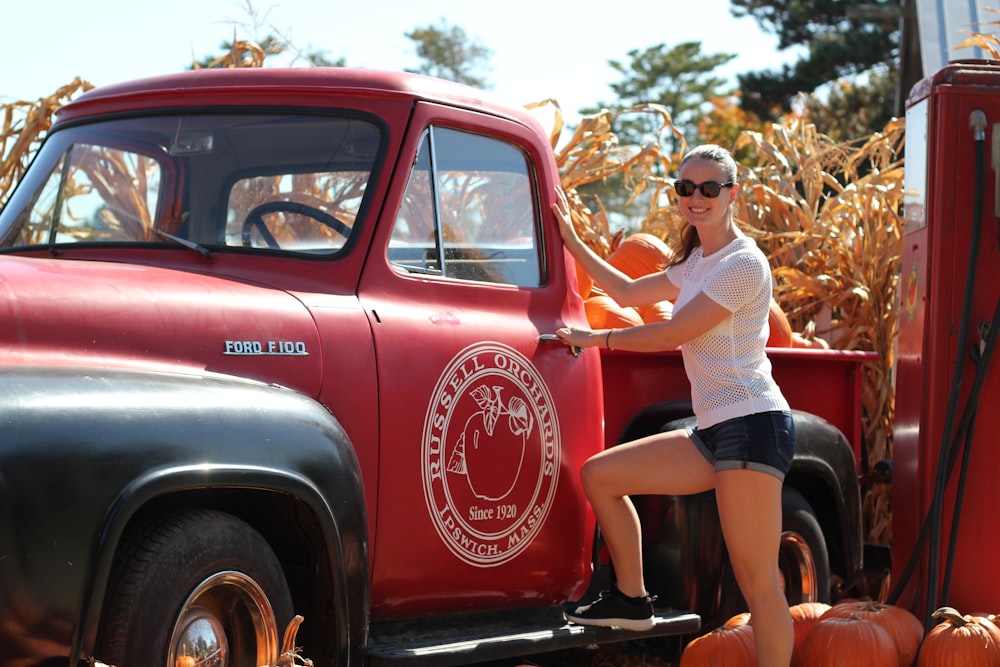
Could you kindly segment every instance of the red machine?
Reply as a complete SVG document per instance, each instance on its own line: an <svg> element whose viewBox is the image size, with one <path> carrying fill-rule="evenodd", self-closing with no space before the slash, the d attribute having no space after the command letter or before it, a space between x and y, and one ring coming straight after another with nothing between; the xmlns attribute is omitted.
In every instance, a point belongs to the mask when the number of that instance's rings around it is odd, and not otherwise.
<svg viewBox="0 0 1000 667"><path fill-rule="evenodd" d="M983 566L994 562L1000 541L995 512L1000 466L997 431L1000 426L1000 377L991 358L1000 324L1000 175L1000 63L981 61L953 62L913 88L907 102L906 127L905 225L902 254L900 327L897 359L893 507L893 590L888 601L909 607L926 620L937 607L952 606L966 614L1000 609L1000 578L984 575Z"/></svg>

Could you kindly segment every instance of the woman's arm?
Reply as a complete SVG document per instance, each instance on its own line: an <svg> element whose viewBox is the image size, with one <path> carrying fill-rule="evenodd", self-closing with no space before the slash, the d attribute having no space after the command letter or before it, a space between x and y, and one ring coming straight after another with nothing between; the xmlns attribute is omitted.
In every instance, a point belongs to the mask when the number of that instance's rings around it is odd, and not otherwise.
<svg viewBox="0 0 1000 667"><path fill-rule="evenodd" d="M732 314L729 310L703 293L699 293L689 302L674 312L670 320L620 329L604 329L595 331L573 328L561 328L555 333L564 343L581 347L606 347L610 349L643 352L656 352L676 349L683 343L712 329Z"/></svg>

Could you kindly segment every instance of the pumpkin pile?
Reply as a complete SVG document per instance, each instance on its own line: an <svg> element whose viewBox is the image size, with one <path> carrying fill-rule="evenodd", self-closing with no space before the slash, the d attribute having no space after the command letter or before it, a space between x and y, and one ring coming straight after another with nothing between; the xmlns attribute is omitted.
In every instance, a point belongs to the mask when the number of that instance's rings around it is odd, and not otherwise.
<svg viewBox="0 0 1000 667"><path fill-rule="evenodd" d="M824 603L808 602L790 606L795 636L791 667L993 667L1000 665L1000 630L991 614L964 615L952 608L942 607L931 615L940 622L925 635L921 622L910 612L900 607L874 601L845 600L832 606ZM679 667L699 667L703 665L721 665L725 667L757 666L751 615L745 612L732 617L723 626L689 641L682 653Z"/></svg>
<svg viewBox="0 0 1000 667"><path fill-rule="evenodd" d="M912 667L923 636L923 626L912 613L902 608L873 601L846 601L833 606L823 614L804 639L799 656L801 665L826 664L850 664L853 659L859 665L866 664L890 667ZM816 662L823 655L842 656L842 660L825 663Z"/></svg>
<svg viewBox="0 0 1000 667"><path fill-rule="evenodd" d="M581 266L577 265L578 289L583 299L588 322L593 329L614 328L624 328L648 323L670 320L674 306L669 300L638 308L621 306L597 285ZM674 254L663 240L653 234L638 232L623 239L619 235L613 240L611 254L607 257L607 262L629 277L635 279L664 269Z"/></svg>

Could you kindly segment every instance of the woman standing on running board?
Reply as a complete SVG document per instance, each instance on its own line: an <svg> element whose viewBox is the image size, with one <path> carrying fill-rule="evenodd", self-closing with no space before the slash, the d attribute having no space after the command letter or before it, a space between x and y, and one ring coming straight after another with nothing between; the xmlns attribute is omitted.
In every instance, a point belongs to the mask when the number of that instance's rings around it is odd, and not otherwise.
<svg viewBox="0 0 1000 667"><path fill-rule="evenodd" d="M794 429L789 406L772 377L765 351L772 286L770 266L760 249L735 226L733 208L739 190L736 163L728 151L712 144L696 147L683 158L675 188L684 222L681 250L665 270L633 280L606 263L579 239L571 221L567 200L561 189L553 207L565 245L586 271L619 305L640 306L668 299L676 302L671 320L621 329L561 328L556 334L567 345L645 352L681 349L698 426L654 435L613 447L592 457L582 466L581 479L610 553L618 584L591 603L570 607L566 618L579 624L646 630L653 625L653 605L644 585L639 519L628 495L641 494L685 495L715 489L722 531L738 583L752 615L758 659L760 667L788 667L793 647L793 628L778 566L782 483L793 457Z"/></svg>

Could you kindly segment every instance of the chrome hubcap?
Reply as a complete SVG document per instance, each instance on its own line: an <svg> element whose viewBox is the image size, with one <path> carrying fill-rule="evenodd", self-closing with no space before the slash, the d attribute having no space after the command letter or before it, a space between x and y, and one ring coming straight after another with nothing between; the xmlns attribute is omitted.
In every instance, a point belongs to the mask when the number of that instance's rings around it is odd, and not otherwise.
<svg viewBox="0 0 1000 667"><path fill-rule="evenodd" d="M812 552L808 544L799 534L792 532L782 532L779 549L779 560L783 575L783 583L787 592L789 585L797 582L800 589L802 602L813 602L818 601L816 566Z"/></svg>
<svg viewBox="0 0 1000 667"><path fill-rule="evenodd" d="M233 656L252 657L254 665L272 665L277 663L279 648L278 634L272 608L266 594L252 578L240 572L228 571L212 575L195 588L183 605L174 625L168 645L167 667L231 667Z"/></svg>

